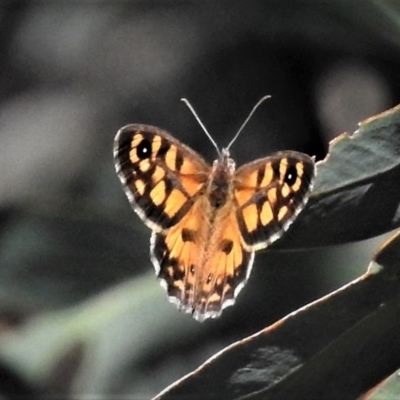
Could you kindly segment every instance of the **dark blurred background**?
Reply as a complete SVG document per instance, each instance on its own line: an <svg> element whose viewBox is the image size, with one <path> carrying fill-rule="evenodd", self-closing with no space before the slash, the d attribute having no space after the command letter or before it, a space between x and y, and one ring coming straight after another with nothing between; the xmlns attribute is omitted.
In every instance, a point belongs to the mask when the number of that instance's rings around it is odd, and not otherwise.
<svg viewBox="0 0 400 400"><path fill-rule="evenodd" d="M124 396L135 399L149 398L227 345L266 326L290 312L364 273L382 238L338 247L292 252L263 251L256 256L252 274L234 306L225 310L221 318L201 324L178 312L156 280L148 254L150 232L130 208L113 168L112 147L115 132L126 123L143 123L162 127L212 162L217 153L180 99L187 96L220 147L227 144L259 98L267 94L273 95L258 110L230 152L239 165L278 150L293 149L324 159L330 139L345 131L354 132L359 121L400 103L400 1L375 0L297 1L291 0L231 2L149 1L94 1L70 2L60 1L2 1L0 12L0 397L7 399L16 394L30 398L44 393L60 396Z"/></svg>

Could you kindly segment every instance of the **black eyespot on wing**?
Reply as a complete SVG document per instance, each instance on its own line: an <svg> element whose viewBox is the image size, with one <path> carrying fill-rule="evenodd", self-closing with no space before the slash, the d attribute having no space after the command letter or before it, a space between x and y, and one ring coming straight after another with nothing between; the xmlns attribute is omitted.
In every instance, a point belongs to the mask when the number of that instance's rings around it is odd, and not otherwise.
<svg viewBox="0 0 400 400"><path fill-rule="evenodd" d="M145 159L150 158L151 154L152 147L151 146L151 142L147 139L143 139L138 145L136 149L137 154L138 158L143 159Z"/></svg>
<svg viewBox="0 0 400 400"><path fill-rule="evenodd" d="M290 186L291 186L296 182L297 176L297 170L295 166L293 164L291 167L290 165L286 172L284 179L284 182Z"/></svg>

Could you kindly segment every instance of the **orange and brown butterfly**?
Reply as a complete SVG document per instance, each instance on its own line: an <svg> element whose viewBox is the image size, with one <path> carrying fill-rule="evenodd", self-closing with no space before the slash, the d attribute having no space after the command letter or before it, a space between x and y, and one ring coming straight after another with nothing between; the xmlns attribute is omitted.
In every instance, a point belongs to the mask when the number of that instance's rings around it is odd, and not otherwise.
<svg viewBox="0 0 400 400"><path fill-rule="evenodd" d="M167 291L169 300L199 321L218 317L224 308L233 304L236 297L248 278L251 270L255 251L265 248L281 236L303 208L311 192L315 171L313 159L304 154L292 151L285 151L248 163L235 170L235 163L229 154L229 149L258 105L269 96L260 100L228 146L220 152L189 103L185 101L217 149L219 156L210 166L198 154L165 131L153 126L135 124L122 127L115 136L114 151L116 170L132 207L143 221L153 232L151 238L151 259L162 285Z"/></svg>

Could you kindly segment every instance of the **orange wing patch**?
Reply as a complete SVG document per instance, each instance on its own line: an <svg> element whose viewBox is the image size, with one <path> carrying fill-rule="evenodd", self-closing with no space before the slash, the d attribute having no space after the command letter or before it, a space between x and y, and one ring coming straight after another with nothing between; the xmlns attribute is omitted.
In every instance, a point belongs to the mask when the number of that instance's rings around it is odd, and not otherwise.
<svg viewBox="0 0 400 400"><path fill-rule="evenodd" d="M165 181L159 181L151 190L149 194L151 200L155 206L159 206L164 203L165 200L167 196L166 187Z"/></svg>
<svg viewBox="0 0 400 400"><path fill-rule="evenodd" d="M252 232L256 230L258 227L258 214L257 205L253 203L251 203L243 208L241 212L242 212L242 217L245 224L248 232Z"/></svg>
<svg viewBox="0 0 400 400"><path fill-rule="evenodd" d="M165 154L165 162L167 166L170 170L175 171L176 169L176 165L177 153L178 151L176 146L172 145Z"/></svg>
<svg viewBox="0 0 400 400"><path fill-rule="evenodd" d="M266 201L262 206L260 217L261 224L265 226L266 225L272 222L274 218L272 207L269 201Z"/></svg>

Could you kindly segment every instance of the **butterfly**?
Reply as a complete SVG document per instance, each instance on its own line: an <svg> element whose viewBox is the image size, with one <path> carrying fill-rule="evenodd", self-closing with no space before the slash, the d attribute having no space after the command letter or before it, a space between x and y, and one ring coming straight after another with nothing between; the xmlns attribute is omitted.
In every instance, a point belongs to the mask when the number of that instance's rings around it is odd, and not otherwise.
<svg viewBox="0 0 400 400"><path fill-rule="evenodd" d="M282 151L246 164L236 170L234 161L230 156L229 149L259 104L269 96L260 100L228 146L220 151L189 103L184 100L217 149L219 157L210 165L197 153L164 130L153 126L136 124L127 125L119 130L114 140L114 157L116 170L128 198L134 210L148 227L152 230L150 250L151 259L161 283L166 290L170 301L199 321L218 317L224 308L232 304L249 277L255 252L267 247L282 235L303 208L311 192L315 173L314 160L307 155L292 151Z"/></svg>

